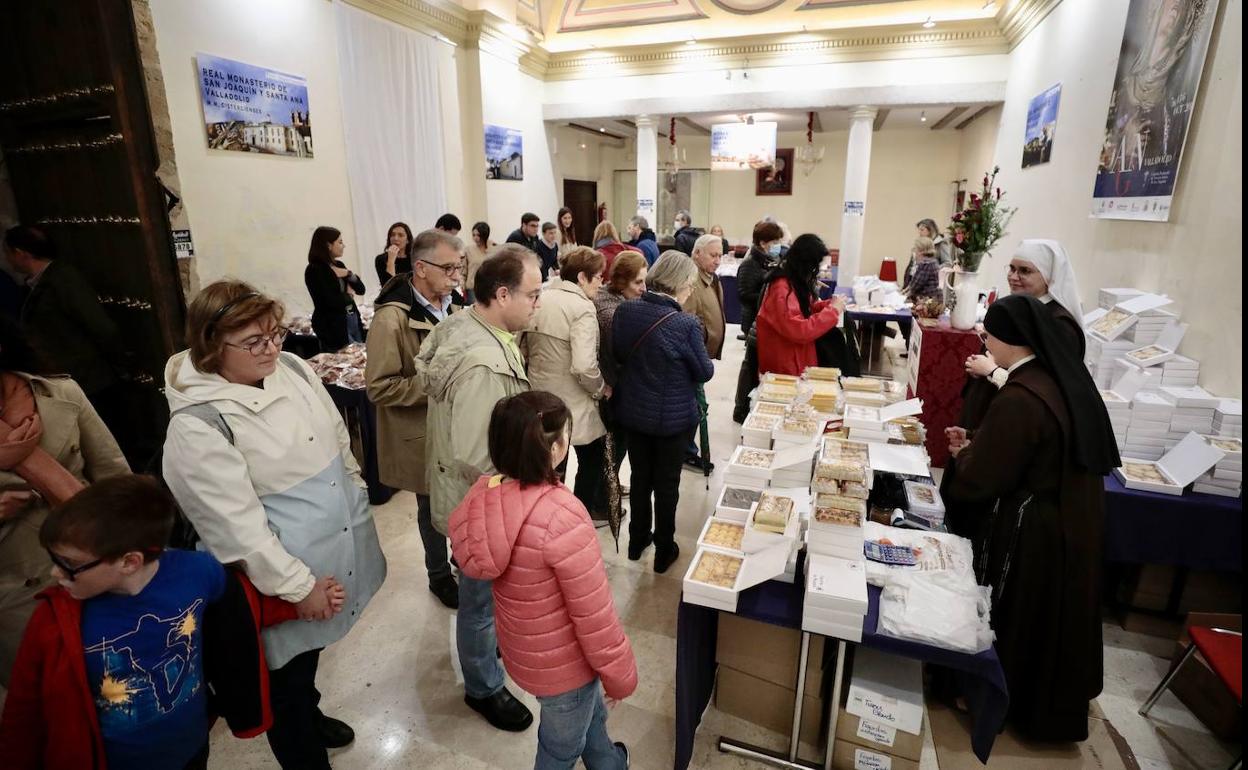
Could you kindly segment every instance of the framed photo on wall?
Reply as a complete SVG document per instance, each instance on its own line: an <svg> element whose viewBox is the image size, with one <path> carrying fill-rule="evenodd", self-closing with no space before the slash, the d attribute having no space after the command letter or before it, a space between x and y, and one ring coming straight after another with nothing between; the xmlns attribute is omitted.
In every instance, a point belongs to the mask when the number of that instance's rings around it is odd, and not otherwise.
<svg viewBox="0 0 1248 770"><path fill-rule="evenodd" d="M774 164L769 168L756 170L756 196L773 195L792 195L794 160L794 148L776 149Z"/></svg>

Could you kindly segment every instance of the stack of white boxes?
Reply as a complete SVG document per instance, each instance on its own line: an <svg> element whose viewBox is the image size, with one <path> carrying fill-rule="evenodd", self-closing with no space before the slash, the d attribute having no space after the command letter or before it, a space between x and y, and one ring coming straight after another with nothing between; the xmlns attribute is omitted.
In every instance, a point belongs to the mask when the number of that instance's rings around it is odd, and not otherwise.
<svg viewBox="0 0 1248 770"><path fill-rule="evenodd" d="M1138 347L1136 343L1121 337L1113 341L1105 341L1091 334L1086 334L1085 362L1098 388L1107 388L1122 375L1122 366L1134 366L1121 358L1128 352Z"/></svg>
<svg viewBox="0 0 1248 770"><path fill-rule="evenodd" d="M1116 440L1117 445L1120 451L1125 447L1128 430L1132 415L1131 403L1115 393L1111 390L1102 389L1101 393L1112 427Z"/></svg>
<svg viewBox="0 0 1248 770"><path fill-rule="evenodd" d="M1178 313L1162 308L1155 308L1138 313L1138 319L1132 327L1123 333L1123 337L1135 342L1135 348L1155 343L1159 335L1166 327L1170 323L1179 319Z"/></svg>
<svg viewBox="0 0 1248 770"><path fill-rule="evenodd" d="M1242 410L1242 400L1238 399L1223 398L1215 409L1213 429L1215 433L1221 436L1242 437L1243 433Z"/></svg>
<svg viewBox="0 0 1248 770"><path fill-rule="evenodd" d="M838 495L817 492L814 496L813 507L806 536L808 554L819 554L854 560L863 558L864 536L863 525L866 509L865 501Z"/></svg>
<svg viewBox="0 0 1248 770"><path fill-rule="evenodd" d="M1239 438L1219 436L1205 436L1206 441L1225 453L1224 458L1217 463L1212 470L1198 478L1193 486L1193 491L1227 497L1240 497L1242 493L1242 442Z"/></svg>
<svg viewBox="0 0 1248 770"><path fill-rule="evenodd" d="M1161 396L1175 404L1175 408L1171 421L1171 431L1176 439L1180 439L1189 432L1205 435L1213 432L1213 422L1216 408L1222 400L1210 394L1197 386L1183 388L1163 387L1160 392Z"/></svg>
<svg viewBox="0 0 1248 770"><path fill-rule="evenodd" d="M857 643L861 642L863 622L868 608L866 569L862 559L845 559L816 554L808 554L806 565L806 586L802 622L802 630Z"/></svg>
<svg viewBox="0 0 1248 770"><path fill-rule="evenodd" d="M1174 436L1171 431L1171 424L1177 406L1157 392L1141 391L1135 395L1132 403L1130 420L1127 427L1125 444L1121 448L1124 455L1145 460L1159 460L1168 448L1172 448L1183 435Z"/></svg>
<svg viewBox="0 0 1248 770"><path fill-rule="evenodd" d="M812 443L808 446L769 450L740 446L732 454L723 480L726 485L763 489L769 487L810 487L816 445Z"/></svg>

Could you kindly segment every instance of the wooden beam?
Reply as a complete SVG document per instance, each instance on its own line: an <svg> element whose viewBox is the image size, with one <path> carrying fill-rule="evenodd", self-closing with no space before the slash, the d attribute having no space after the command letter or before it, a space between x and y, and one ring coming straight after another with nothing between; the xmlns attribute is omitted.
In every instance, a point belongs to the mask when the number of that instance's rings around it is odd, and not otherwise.
<svg viewBox="0 0 1248 770"><path fill-rule="evenodd" d="M979 109L955 127L956 130L961 130L969 125L978 118L995 107L997 105L987 105Z"/></svg>
<svg viewBox="0 0 1248 770"><path fill-rule="evenodd" d="M939 120L930 127L931 130L938 130L943 128L949 124L954 119L969 109L966 107L956 107L952 109Z"/></svg>
<svg viewBox="0 0 1248 770"><path fill-rule="evenodd" d="M636 125L633 121L625 119L615 119L615 122L625 125L634 132L634 137L635 139ZM660 130L657 133L658 137L667 138L667 134Z"/></svg>
<svg viewBox="0 0 1248 770"><path fill-rule="evenodd" d="M567 127L589 133L599 137L604 137L623 142L625 137L619 134L597 129L576 123L570 122Z"/></svg>
<svg viewBox="0 0 1248 770"><path fill-rule="evenodd" d="M684 117L678 117L676 121L698 134L709 136L711 135L711 131L705 128L688 118Z"/></svg>
<svg viewBox="0 0 1248 770"><path fill-rule="evenodd" d="M877 114L873 124L873 131L877 132L881 130L886 120L890 113L890 109L885 108L877 110Z"/></svg>

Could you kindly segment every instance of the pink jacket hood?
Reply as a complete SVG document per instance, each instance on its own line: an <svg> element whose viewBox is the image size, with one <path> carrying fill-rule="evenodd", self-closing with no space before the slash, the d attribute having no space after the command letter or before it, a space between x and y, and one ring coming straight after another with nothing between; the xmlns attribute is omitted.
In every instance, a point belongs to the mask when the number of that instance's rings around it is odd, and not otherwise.
<svg viewBox="0 0 1248 770"><path fill-rule="evenodd" d="M594 527L583 505L564 484L523 487L501 476L482 476L449 518L452 549L464 575L493 582L496 630L505 666L516 683L537 696L558 695L600 678L607 696L624 699L637 687L636 661L617 615Z"/></svg>

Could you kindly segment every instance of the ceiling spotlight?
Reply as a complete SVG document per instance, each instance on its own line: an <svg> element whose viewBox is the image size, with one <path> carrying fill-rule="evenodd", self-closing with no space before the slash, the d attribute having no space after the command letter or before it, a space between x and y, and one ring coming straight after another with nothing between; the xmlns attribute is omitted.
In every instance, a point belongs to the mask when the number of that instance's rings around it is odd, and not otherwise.
<svg viewBox="0 0 1248 770"><path fill-rule="evenodd" d="M685 42L686 45L694 45L698 42L696 38L691 36Z"/></svg>
<svg viewBox="0 0 1248 770"><path fill-rule="evenodd" d="M924 110L923 112L922 110L920 118L920 122L925 123L927 122L926 114Z"/></svg>
<svg viewBox="0 0 1248 770"><path fill-rule="evenodd" d="M580 142L579 145L579 149L584 150L587 148L587 144L584 142Z"/></svg>
<svg viewBox="0 0 1248 770"><path fill-rule="evenodd" d="M598 129L600 133L606 133L606 131L605 127L599 127L599 129Z"/></svg>
<svg viewBox="0 0 1248 770"><path fill-rule="evenodd" d="M935 23L932 17L930 15L922 25L923 28L929 29L934 27Z"/></svg>

